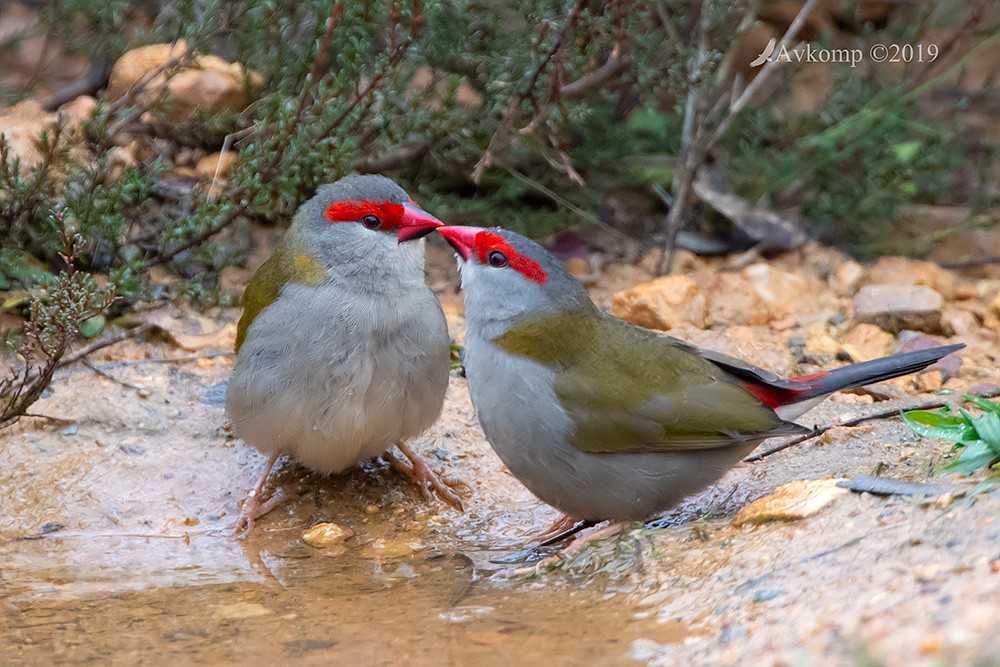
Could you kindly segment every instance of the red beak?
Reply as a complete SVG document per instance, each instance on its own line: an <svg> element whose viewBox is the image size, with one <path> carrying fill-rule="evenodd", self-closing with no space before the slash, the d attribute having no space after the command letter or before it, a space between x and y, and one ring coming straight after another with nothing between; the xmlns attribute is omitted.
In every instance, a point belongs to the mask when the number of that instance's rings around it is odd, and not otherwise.
<svg viewBox="0 0 1000 667"><path fill-rule="evenodd" d="M398 243L420 238L430 233L443 225L441 221L412 203L404 203L404 213L397 230Z"/></svg>
<svg viewBox="0 0 1000 667"><path fill-rule="evenodd" d="M482 231L482 228L461 226L443 226L436 229L440 233L464 260L469 260L474 251L476 235Z"/></svg>

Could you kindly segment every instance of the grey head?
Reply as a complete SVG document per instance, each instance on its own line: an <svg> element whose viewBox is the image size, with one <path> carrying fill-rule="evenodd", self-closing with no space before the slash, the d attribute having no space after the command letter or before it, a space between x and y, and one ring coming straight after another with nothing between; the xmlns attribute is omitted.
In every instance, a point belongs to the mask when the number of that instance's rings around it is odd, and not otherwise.
<svg viewBox="0 0 1000 667"><path fill-rule="evenodd" d="M549 315L568 310L590 309L597 310L583 286L566 271L562 262L537 243L517 233L500 228L487 229L471 227L448 226L437 229L461 256L461 283L464 294L466 317L470 330L474 328L490 339L509 330L512 323L525 316Z"/></svg>
<svg viewBox="0 0 1000 667"><path fill-rule="evenodd" d="M404 282L424 281L424 242L417 240L442 224L420 209L403 189L390 179L381 175L350 174L331 184L320 185L315 196L300 207L289 230L290 237L302 243L304 251L320 260L325 266L333 282L342 280L353 285L379 284L387 280L390 285L382 284L380 288L391 287L392 282L398 279Z"/></svg>

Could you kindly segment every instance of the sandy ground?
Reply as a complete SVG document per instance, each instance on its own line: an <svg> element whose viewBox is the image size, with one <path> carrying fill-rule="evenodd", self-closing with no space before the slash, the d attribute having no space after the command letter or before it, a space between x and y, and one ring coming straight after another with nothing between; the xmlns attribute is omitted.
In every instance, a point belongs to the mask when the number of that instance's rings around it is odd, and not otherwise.
<svg viewBox="0 0 1000 667"><path fill-rule="evenodd" d="M552 663L557 664L1000 664L1000 492L941 498L883 497L845 493L807 519L736 528L732 520L741 507L788 481L873 474L924 481L949 449L946 443L918 438L896 419L841 430L732 471L719 484L686 503L659 530L635 527L550 568L497 565L491 559L517 551L557 516L505 472L476 425L463 378L454 372L444 415L415 445L439 471L469 484L464 514L423 499L409 482L377 461L338 476L322 477L287 462L275 477L296 498L261 521L250 540L231 537L239 502L256 481L264 459L228 435L218 393L233 364L221 343L192 352L155 339L118 345L60 373L35 411L61 420L26 419L0 434L0 645L3 664L265 663L466 664ZM802 423L825 423L933 398L919 395L870 405L851 395L833 399L807 415ZM355 533L341 548L317 549L303 543L301 532L320 521L333 521ZM447 289L443 297L452 327L460 336L462 322L456 294ZM947 479L966 491L978 480ZM226 310L217 320L230 323L239 313Z"/></svg>

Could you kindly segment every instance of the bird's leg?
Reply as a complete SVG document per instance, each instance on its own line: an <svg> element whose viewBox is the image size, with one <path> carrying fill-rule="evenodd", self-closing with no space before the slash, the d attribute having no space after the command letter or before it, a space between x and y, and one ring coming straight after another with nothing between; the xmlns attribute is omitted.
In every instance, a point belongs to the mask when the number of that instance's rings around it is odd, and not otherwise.
<svg viewBox="0 0 1000 667"><path fill-rule="evenodd" d="M429 498L432 491L442 500L459 512L464 511L462 500L452 488L465 485L461 482L448 480L444 480L430 469L420 456L402 442L397 442L396 446L409 461L410 466L395 456L390 455L390 465L396 470L407 476L420 487L425 496Z"/></svg>
<svg viewBox="0 0 1000 667"><path fill-rule="evenodd" d="M575 536L571 543L561 550L560 555L565 558L579 552L585 546L591 542L598 540L610 538L620 533L628 523L624 521L612 521L606 525L595 530L585 535L579 535Z"/></svg>
<svg viewBox="0 0 1000 667"><path fill-rule="evenodd" d="M550 567L556 566L559 562L568 560L586 546L593 541L612 537L621 532L628 522L614 521L585 535L574 537L572 541L557 552L542 559L531 565L516 569L511 573L516 576L527 575L536 575ZM595 524L591 524L588 528Z"/></svg>
<svg viewBox="0 0 1000 667"><path fill-rule="evenodd" d="M540 542L545 542L558 535L575 527L579 521L567 514L562 514L559 518L540 534L537 537Z"/></svg>
<svg viewBox="0 0 1000 667"><path fill-rule="evenodd" d="M271 497L264 503L260 503L260 496L279 454L272 454L268 460L257 484L249 493L242 503L241 508L241 513L233 533L242 539L252 532L255 520L263 516L288 500L288 495L280 488L273 493Z"/></svg>

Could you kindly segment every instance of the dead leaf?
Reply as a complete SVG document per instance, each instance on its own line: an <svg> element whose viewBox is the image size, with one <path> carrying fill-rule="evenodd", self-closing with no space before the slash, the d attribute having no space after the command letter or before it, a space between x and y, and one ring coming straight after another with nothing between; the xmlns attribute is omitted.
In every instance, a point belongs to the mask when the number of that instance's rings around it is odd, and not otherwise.
<svg viewBox="0 0 1000 667"><path fill-rule="evenodd" d="M778 487L774 493L758 499L741 509L733 523L736 527L751 524L757 525L776 521L794 521L813 515L832 502L839 496L848 493L846 489L837 486L838 479L827 478L818 480L799 480Z"/></svg>
<svg viewBox="0 0 1000 667"><path fill-rule="evenodd" d="M169 342L186 351L197 351L208 348L232 349L235 341L236 323L222 323L206 315L192 312L184 312L169 307L140 315L139 320L152 325L158 329Z"/></svg>

